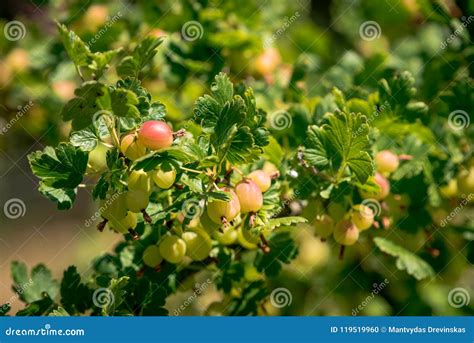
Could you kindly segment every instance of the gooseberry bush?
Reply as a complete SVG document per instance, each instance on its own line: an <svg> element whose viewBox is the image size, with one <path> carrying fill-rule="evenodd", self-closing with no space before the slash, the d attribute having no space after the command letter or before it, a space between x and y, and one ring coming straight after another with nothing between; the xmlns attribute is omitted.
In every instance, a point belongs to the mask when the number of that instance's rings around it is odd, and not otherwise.
<svg viewBox="0 0 474 343"><path fill-rule="evenodd" d="M153 61L167 39L153 33L135 45L95 53L71 30L58 23L62 44L83 82L61 111L61 118L70 125L69 140L29 155L30 168L39 179L38 190L61 210L72 209L78 192L88 192L97 205L97 231L111 230L124 237L112 252L93 259L91 273L82 276L74 265L66 270L60 283L53 280L49 271L41 264L30 272L35 285L21 292L22 300L29 304L18 315L167 315L166 302L173 294L196 286L196 275L203 272L223 295L223 301L214 303L204 313L212 315L245 315L266 314L275 281L289 265L303 266L321 246L308 247L295 233L303 225L311 230L311 236L338 247L335 260L363 262L375 248L391 266L403 272L413 281L431 280L442 267L435 260L443 247L436 238L442 228L452 225L459 231L455 237L472 237L472 221L460 215L452 224L449 212L462 205L468 207L474 197L474 165L472 157L472 126L453 130L448 114L460 109L472 114L474 99L469 93L460 105L454 94L472 86L472 51L462 50L456 81L442 81L432 105L428 95L417 91L417 82L411 73L386 67L376 57L364 59L349 54L318 80L318 95L311 94L305 85L315 73L310 59L303 55L293 64L286 86L280 79L281 57L275 48L266 48L256 57L249 73L264 78L250 85L234 74L239 57L229 58L230 68L206 76L213 80L205 95L197 97L187 120L177 123L159 98L154 100L142 83L146 75L157 72ZM15 263L12 267L15 290L30 278L24 264ZM278 103L276 119L262 109L261 102ZM376 82L362 82L370 68L381 69ZM182 83L193 67L203 74L207 70L189 62ZM416 239L395 239L400 234L412 234ZM113 301L100 302L100 291ZM342 75L345 82L335 82L331 77ZM280 125L279 120L293 121L293 125ZM190 48L189 56L201 53ZM8 306L0 308L1 313L8 313Z"/></svg>

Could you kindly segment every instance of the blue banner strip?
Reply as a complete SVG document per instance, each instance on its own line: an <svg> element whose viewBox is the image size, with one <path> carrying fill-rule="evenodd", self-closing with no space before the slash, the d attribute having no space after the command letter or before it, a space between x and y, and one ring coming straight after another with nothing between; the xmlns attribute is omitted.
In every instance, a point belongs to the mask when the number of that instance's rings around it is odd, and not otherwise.
<svg viewBox="0 0 474 343"><path fill-rule="evenodd" d="M461 342L474 343L474 317L107 317L0 317L0 343L17 342L160 342L166 343L187 342L221 343L226 342L249 342L262 343L289 342L293 343L302 342L384 342L401 342L405 343L412 342Z"/></svg>

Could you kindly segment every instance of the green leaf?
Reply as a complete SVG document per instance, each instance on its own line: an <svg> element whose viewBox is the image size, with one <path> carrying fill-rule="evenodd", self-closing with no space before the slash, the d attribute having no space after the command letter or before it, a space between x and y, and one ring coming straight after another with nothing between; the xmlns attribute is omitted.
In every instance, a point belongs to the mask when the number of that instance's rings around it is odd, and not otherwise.
<svg viewBox="0 0 474 343"><path fill-rule="evenodd" d="M272 235L268 241L270 252L266 253L259 251L254 263L259 272L263 272L270 277L274 277L278 275L282 267L282 263L288 263L298 255L298 249L289 232L279 232Z"/></svg>
<svg viewBox="0 0 474 343"><path fill-rule="evenodd" d="M326 146L327 144L326 133L324 129L315 125L313 125L308 127L307 136L307 140L305 146L304 154L304 158L310 165L318 168L322 168L326 167L329 163L328 151Z"/></svg>
<svg viewBox="0 0 474 343"><path fill-rule="evenodd" d="M0 305L0 317L4 316L8 315L7 314L11 309L11 305L7 303L7 304Z"/></svg>
<svg viewBox="0 0 474 343"><path fill-rule="evenodd" d="M293 216L289 216L291 217L284 217L271 219L265 224L265 228L272 229L282 226L291 226L295 224L308 222L307 221L307 219L303 217Z"/></svg>
<svg viewBox="0 0 474 343"><path fill-rule="evenodd" d="M38 190L41 194L50 200L56 203L59 210L67 210L71 208L76 198L77 189L64 188L56 188L52 187L40 182Z"/></svg>
<svg viewBox="0 0 474 343"><path fill-rule="evenodd" d="M140 114L139 110L136 106L139 102L137 97L135 93L129 90L119 88L114 90L110 92L110 97L112 109L114 114L120 117L135 118L139 118Z"/></svg>
<svg viewBox="0 0 474 343"><path fill-rule="evenodd" d="M143 301L141 302L142 306L142 316L164 316L168 315L168 310L164 307L168 293L164 287L158 286L157 284L149 283L149 289L145 296Z"/></svg>
<svg viewBox="0 0 474 343"><path fill-rule="evenodd" d="M269 161L270 162L277 166L281 165L282 160L284 156L284 152L282 148L274 137L270 136L269 139L269 143L268 145L264 147L263 151Z"/></svg>
<svg viewBox="0 0 474 343"><path fill-rule="evenodd" d="M60 288L61 298L61 302L67 312L71 314L84 313L88 309L92 307L92 298L93 290L81 282L81 278L75 266L70 266L64 273Z"/></svg>
<svg viewBox="0 0 474 343"><path fill-rule="evenodd" d="M239 87L239 94L234 94L233 86L226 74L220 73L215 77L215 81L211 88L211 95L205 95L199 98L195 106L194 111L195 121L200 123L205 134L209 135L209 140L218 156L220 161L228 160L230 163L238 164L249 162L258 158L262 153L262 147L268 144L268 130L264 127L265 117L265 113L256 108L255 98L251 89L245 89L242 91Z"/></svg>
<svg viewBox="0 0 474 343"><path fill-rule="evenodd" d="M204 191L202 180L198 178L192 177L195 175L182 174L180 181L183 184L189 187L190 190L195 193L203 193Z"/></svg>
<svg viewBox="0 0 474 343"><path fill-rule="evenodd" d="M42 151L36 151L28 156L31 168L34 174L41 179L44 184L57 188L75 188L81 183L87 166L88 158L88 153L66 143L62 143L56 148L47 147Z"/></svg>
<svg viewBox="0 0 474 343"><path fill-rule="evenodd" d="M26 265L23 263L15 261L11 265L12 278L14 282L13 289L19 295L21 300L30 303L43 299L45 292L51 298L55 298L58 292L58 283L52 277L50 270L46 268L43 264L39 264L31 270L31 276L28 275L28 271Z"/></svg>
<svg viewBox="0 0 474 343"><path fill-rule="evenodd" d="M207 195L207 199L209 202L218 201L230 202L231 201L231 197L230 197L228 192L220 191L213 191L206 194Z"/></svg>
<svg viewBox="0 0 474 343"><path fill-rule="evenodd" d="M49 316L54 317L66 317L71 315L62 307L60 305L58 308L52 311L49 315Z"/></svg>
<svg viewBox="0 0 474 343"><path fill-rule="evenodd" d="M259 304L268 296L268 291L263 281L255 281L250 284L244 288L241 294L238 298L233 298L229 306L229 315L236 316L256 315Z"/></svg>
<svg viewBox="0 0 474 343"><path fill-rule="evenodd" d="M421 280L427 278L431 278L435 275L434 271L430 265L418 256L409 251L402 247L397 245L391 241L381 237L377 237L373 239L377 246L381 251L397 258L396 265L399 270L406 270L407 273L413 276L418 280Z"/></svg>
<svg viewBox="0 0 474 343"><path fill-rule="evenodd" d="M95 186L93 190L92 195L94 199L105 199L110 186L109 182L107 180L107 175L102 175L99 179Z"/></svg>
<svg viewBox="0 0 474 343"><path fill-rule="evenodd" d="M215 81L211 86L211 95L205 95L197 100L196 105L194 110L195 118L200 119L203 128L212 128L216 126L218 119L218 115L225 104L231 101L233 97L233 86L226 74L220 73L215 77Z"/></svg>
<svg viewBox="0 0 474 343"><path fill-rule="evenodd" d="M368 127L365 116L353 113L336 112L335 114L328 114L328 124L324 125L327 141L329 145L339 156L341 160L341 168L348 167L360 183L365 183L369 176L373 174L373 161L369 154L370 148L368 137Z"/></svg>
<svg viewBox="0 0 474 343"><path fill-rule="evenodd" d="M41 179L39 187L39 191L45 196L58 204L58 209L67 209L71 207L75 199L76 193L75 189L82 181L87 166L88 158L88 153L72 145L65 143L61 143L57 148L47 147L42 151L36 151L27 156L32 170L35 175Z"/></svg>
<svg viewBox="0 0 474 343"><path fill-rule="evenodd" d="M229 139L229 143L228 148L224 146L225 155L228 161L233 164L241 164L246 162L250 158L254 157L255 160L259 157L253 154L254 139L249 127L241 127L232 135L228 137Z"/></svg>
<svg viewBox="0 0 474 343"><path fill-rule="evenodd" d="M150 63L154 56L156 55L158 46L164 41L163 37L158 38L153 36L149 36L139 43L130 56L126 56L119 64L117 67L117 72L121 78L130 77L137 77L140 72L146 65Z"/></svg>
<svg viewBox="0 0 474 343"><path fill-rule="evenodd" d="M90 50L87 46L73 31L69 31L66 26L59 23L57 25L60 35L62 41L66 51L68 53L69 57L74 63L77 66L88 66L88 61L89 55L91 54Z"/></svg>
<svg viewBox="0 0 474 343"><path fill-rule="evenodd" d="M138 170L142 169L145 171L150 171L154 169L161 164L165 163L169 163L174 164L178 161L186 164L197 161L197 156L194 155L177 146L177 147L174 146L169 148L163 149L147 155L135 161L133 167L134 170Z"/></svg>
<svg viewBox="0 0 474 343"><path fill-rule="evenodd" d="M25 308L24 309L19 311L16 315L19 316L40 316L48 314L53 307L54 307L54 303L50 296L46 293L46 292L42 294L42 298L41 299L31 303Z"/></svg>
<svg viewBox="0 0 474 343"><path fill-rule="evenodd" d="M97 52L89 54L89 61L88 68L95 71L96 77L97 78L101 77L104 71L108 69L110 61L123 49L119 48L120 49L111 50L103 52Z"/></svg>
<svg viewBox="0 0 474 343"><path fill-rule="evenodd" d="M70 100L63 108L61 114L63 120L67 121L72 120L72 126L74 130L82 130L93 124L93 120L97 120L102 115L107 116L111 115L110 109L111 105L110 95L107 86L97 81L89 81L82 84L81 88L76 89L75 93L76 97Z"/></svg>
<svg viewBox="0 0 474 343"><path fill-rule="evenodd" d="M70 141L72 145L80 148L85 151L91 151L97 146L98 142L98 138L94 131L90 128L85 129L77 131L73 131L70 136Z"/></svg>
<svg viewBox="0 0 474 343"><path fill-rule="evenodd" d="M110 293L110 297L111 301L108 301L106 305L102 309L102 315L105 316L114 315L117 309L124 301L124 296L126 295L126 291L124 289L127 285L129 281L129 277L123 276L118 279L111 279L108 289Z"/></svg>
<svg viewBox="0 0 474 343"><path fill-rule="evenodd" d="M112 50L104 52L98 52L92 53L87 45L72 31L68 30L64 24L57 23L58 28L62 42L69 57L77 67L79 72L79 68L83 67L87 68L95 73L95 79L99 78L108 67L110 62L121 50L121 49Z"/></svg>

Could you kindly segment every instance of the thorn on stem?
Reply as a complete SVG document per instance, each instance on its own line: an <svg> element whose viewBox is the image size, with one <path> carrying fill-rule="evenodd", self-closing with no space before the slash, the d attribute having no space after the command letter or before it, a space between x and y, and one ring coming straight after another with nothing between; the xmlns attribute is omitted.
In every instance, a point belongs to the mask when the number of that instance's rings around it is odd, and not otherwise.
<svg viewBox="0 0 474 343"><path fill-rule="evenodd" d="M221 218L221 222L224 226L225 227L227 228L230 224L229 223L225 216L222 216Z"/></svg>
<svg viewBox="0 0 474 343"><path fill-rule="evenodd" d="M271 174L270 173L270 178L273 180L277 179L280 175L280 173L278 170L276 171Z"/></svg>
<svg viewBox="0 0 474 343"><path fill-rule="evenodd" d="M260 234L261 243L259 245L260 248L264 254L268 254L271 250L269 246L269 244L267 240L266 239L263 234Z"/></svg>
<svg viewBox="0 0 474 343"><path fill-rule="evenodd" d="M143 276L145 271L145 267L142 267L141 269L137 271L136 275L137 277L141 277Z"/></svg>
<svg viewBox="0 0 474 343"><path fill-rule="evenodd" d="M99 232L103 232L103 231L105 227L108 222L108 219L105 219L104 217L103 221L102 221L97 225L97 229Z"/></svg>
<svg viewBox="0 0 474 343"><path fill-rule="evenodd" d="M130 228L129 230L128 230L133 240L137 240L139 239L139 235L138 234L135 230Z"/></svg>
<svg viewBox="0 0 474 343"><path fill-rule="evenodd" d="M341 245L340 247L339 256L339 260L341 260L342 261L344 257L345 247L345 245Z"/></svg>
<svg viewBox="0 0 474 343"><path fill-rule="evenodd" d="M152 219L146 211L144 208L142 211L141 209L141 212L143 215L144 220L148 223L150 224L152 223Z"/></svg>
<svg viewBox="0 0 474 343"><path fill-rule="evenodd" d="M178 137L183 137L186 133L186 129L183 128L173 133L173 137L174 139Z"/></svg>
<svg viewBox="0 0 474 343"><path fill-rule="evenodd" d="M250 212L249 219L249 223L251 227L253 227L255 223L256 217L256 213L252 212L251 214Z"/></svg>

